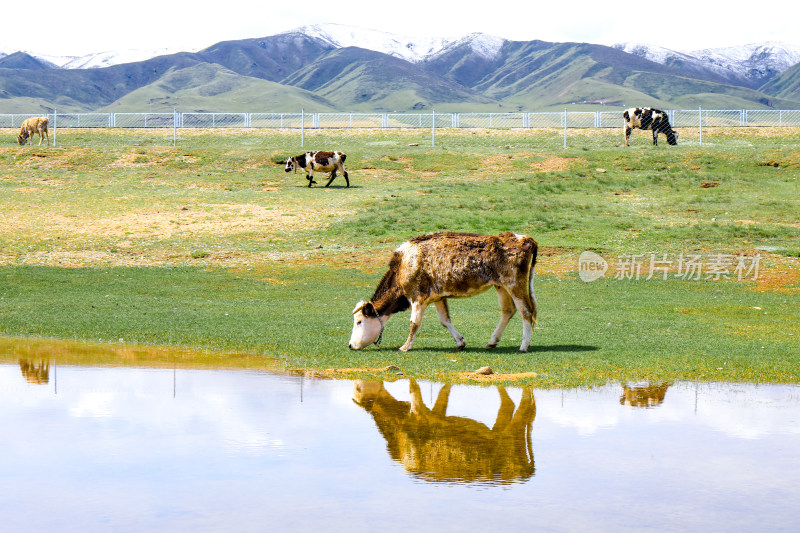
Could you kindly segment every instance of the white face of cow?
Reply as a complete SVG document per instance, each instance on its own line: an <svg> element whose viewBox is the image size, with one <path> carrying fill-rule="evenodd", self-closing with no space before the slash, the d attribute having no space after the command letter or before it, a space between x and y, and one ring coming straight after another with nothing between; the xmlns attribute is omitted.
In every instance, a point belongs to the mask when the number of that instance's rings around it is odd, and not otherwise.
<svg viewBox="0 0 800 533"><path fill-rule="evenodd" d="M383 322L378 316L372 303L362 301L358 303L353 311L354 323L350 341L349 342L349 348L355 350L363 348L375 342L380 336L383 330Z"/></svg>
<svg viewBox="0 0 800 533"><path fill-rule="evenodd" d="M285 172L290 172L295 169L295 165L294 161L291 157L287 160L285 168Z"/></svg>

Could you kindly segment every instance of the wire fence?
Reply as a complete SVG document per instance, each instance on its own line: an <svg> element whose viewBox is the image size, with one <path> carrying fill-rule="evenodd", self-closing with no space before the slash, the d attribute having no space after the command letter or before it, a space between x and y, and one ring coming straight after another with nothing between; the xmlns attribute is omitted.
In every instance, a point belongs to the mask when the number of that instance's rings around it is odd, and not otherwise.
<svg viewBox="0 0 800 533"><path fill-rule="evenodd" d="M299 147L306 147L306 136L326 131L335 135L336 130L348 129L365 130L377 138L382 133L408 129L414 132L410 141L429 146L440 146L463 139L465 133L482 136L489 145L493 133L525 135L530 142L565 147L585 146L597 142L606 143L612 132L621 138L622 120L622 109L595 111L565 111L558 112L456 113L308 113L304 111L288 113L225 113L221 112L123 113L48 113L51 144L80 143L81 136L62 134L85 129L135 129L152 131L162 143L176 145L193 139L196 144L198 134L208 133L209 142L218 143L246 131L263 130L277 130L296 138ZM800 128L800 110L735 110L698 108L691 110L667 110L670 122L680 134L679 141L700 144L711 142L718 129L741 128ZM35 114L0 114L0 128L15 130L28 118ZM653 142L648 133L633 139L637 143Z"/></svg>

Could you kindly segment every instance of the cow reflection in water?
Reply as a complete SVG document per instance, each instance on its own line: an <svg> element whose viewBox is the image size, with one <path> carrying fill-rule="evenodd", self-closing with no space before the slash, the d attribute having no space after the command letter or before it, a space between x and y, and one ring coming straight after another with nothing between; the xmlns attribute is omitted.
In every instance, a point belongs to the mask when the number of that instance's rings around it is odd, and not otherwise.
<svg viewBox="0 0 800 533"><path fill-rule="evenodd" d="M440 482L467 482L506 483L524 481L533 475L535 471L530 432L537 411L531 388L524 388L518 409L503 387L498 387L501 402L494 426L490 429L484 424L468 418L446 415L451 385L443 385L432 409L424 405L419 385L410 379L411 402L397 400L385 389L383 382L363 381L354 382L354 402L371 414L379 430L387 442L390 456L411 473L427 481Z"/></svg>
<svg viewBox="0 0 800 533"><path fill-rule="evenodd" d="M25 359L20 359L19 362L21 372L23 376L29 383L36 384L47 384L49 381L49 361L41 360L38 365L33 361Z"/></svg>
<svg viewBox="0 0 800 533"><path fill-rule="evenodd" d="M667 390L672 383L656 383L644 385L623 385L623 389L619 404L627 406L648 408L649 407L655 407L663 403L665 396Z"/></svg>

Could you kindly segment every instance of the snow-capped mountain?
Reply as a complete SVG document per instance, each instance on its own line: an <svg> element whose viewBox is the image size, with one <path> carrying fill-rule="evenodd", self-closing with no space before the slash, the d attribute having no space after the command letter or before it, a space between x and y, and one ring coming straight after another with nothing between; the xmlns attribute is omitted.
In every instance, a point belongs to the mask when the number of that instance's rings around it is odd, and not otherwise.
<svg viewBox="0 0 800 533"><path fill-rule="evenodd" d="M618 43L613 47L660 64L677 65L695 71L709 72L740 84L756 86L800 62L800 46L777 42L764 42L741 46L688 51L679 51L640 43ZM487 59L495 58L507 40L499 37L476 33L453 39L436 37L424 38L406 36L375 30L340 24L319 24L299 27L278 35L300 34L321 40L337 48L355 46L380 52L415 63L423 62L442 54L453 48L469 44L474 54ZM184 51L190 52L196 50L181 50L161 48L101 52L82 56L55 56L26 52L37 58L66 69L79 69L98 68L146 60L158 56ZM0 48L0 58L17 51L7 48Z"/></svg>
<svg viewBox="0 0 800 533"><path fill-rule="evenodd" d="M134 49L119 51L108 51L76 57L67 58L70 60L60 66L67 69L86 68L99 68L111 66L119 64L143 61L154 57L182 52L192 52L196 49L185 49L157 48L155 49Z"/></svg>
<svg viewBox="0 0 800 533"><path fill-rule="evenodd" d="M176 53L182 51L194 51L163 48L157 49L136 49L116 51L107 51L78 56L68 56L41 54L30 51L22 51L30 55L60 68L69 69L78 69L101 68L121 64L142 61L158 56ZM0 59L18 50L0 49Z"/></svg>
<svg viewBox="0 0 800 533"><path fill-rule="evenodd" d="M439 50L427 56L425 59L431 59L443 54L449 50L464 45L469 45L474 54L485 59L493 59L497 57L503 46L508 40L503 38L479 33L472 33L443 47Z"/></svg>
<svg viewBox="0 0 800 533"><path fill-rule="evenodd" d="M457 39L412 37L338 24L320 24L300 27L285 33L290 34L300 33L312 37L318 38L337 48L355 46L380 52L412 62L418 63L440 54L451 48L466 44L470 45L474 53L488 59L495 57L507 39L480 33L473 33Z"/></svg>
<svg viewBox="0 0 800 533"><path fill-rule="evenodd" d="M666 64L671 60L682 60L701 63L697 58L688 54L665 48L641 43L618 43L613 45L613 48L629 53L660 64Z"/></svg>
<svg viewBox="0 0 800 533"><path fill-rule="evenodd" d="M785 43L769 41L771 42L756 43L738 47L713 48L693 51L688 53L712 65L729 70L747 78L762 78L783 72L800 61L800 46L793 46Z"/></svg>
<svg viewBox="0 0 800 533"><path fill-rule="evenodd" d="M417 63L451 45L455 41L442 38L420 38L404 36L381 31L331 23L303 26L283 33L285 34L303 34L307 36L317 38L337 48L341 48L353 46L380 52L412 62Z"/></svg>
<svg viewBox="0 0 800 533"><path fill-rule="evenodd" d="M740 82L757 84L782 72L800 62L800 46L772 41L733 47L710 48L701 50L679 51L638 43L617 43L613 47L661 64L669 64L677 62L696 68L703 68L729 79Z"/></svg>

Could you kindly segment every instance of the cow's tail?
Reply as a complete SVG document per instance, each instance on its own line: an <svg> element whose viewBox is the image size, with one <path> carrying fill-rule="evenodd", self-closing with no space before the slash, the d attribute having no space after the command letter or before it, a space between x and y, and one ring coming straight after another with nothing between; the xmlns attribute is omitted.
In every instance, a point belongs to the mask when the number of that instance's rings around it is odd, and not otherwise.
<svg viewBox="0 0 800 533"><path fill-rule="evenodd" d="M535 276L534 272L534 268L536 264L538 253L538 246L534 239L528 238L532 245L529 251L529 255L525 263L527 268L529 308L532 310L532 324L535 325L537 321L537 302L534 289L534 280Z"/></svg>

